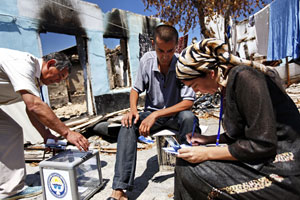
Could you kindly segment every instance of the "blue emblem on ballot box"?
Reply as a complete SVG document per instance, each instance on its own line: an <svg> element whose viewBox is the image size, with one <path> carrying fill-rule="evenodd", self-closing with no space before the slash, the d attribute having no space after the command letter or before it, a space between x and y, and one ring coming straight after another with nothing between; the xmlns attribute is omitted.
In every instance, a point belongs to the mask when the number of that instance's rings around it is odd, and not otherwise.
<svg viewBox="0 0 300 200"><path fill-rule="evenodd" d="M60 174L56 173L51 173L48 178L47 182L49 191L51 192L51 194L58 198L62 198L66 195L67 191L67 185L65 180Z"/></svg>

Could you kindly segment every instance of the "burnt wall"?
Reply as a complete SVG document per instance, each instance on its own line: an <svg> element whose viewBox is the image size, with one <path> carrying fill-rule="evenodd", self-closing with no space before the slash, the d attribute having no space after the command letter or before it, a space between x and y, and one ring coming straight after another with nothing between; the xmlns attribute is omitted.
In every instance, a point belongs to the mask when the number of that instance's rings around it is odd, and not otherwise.
<svg viewBox="0 0 300 200"><path fill-rule="evenodd" d="M105 95L96 96L95 99L95 103L98 115L110 113L110 112L114 112L119 110L126 109L130 107L129 102L130 93L128 92L124 92L126 93L105 94ZM139 101L139 106L143 106L145 101L144 96L140 96Z"/></svg>
<svg viewBox="0 0 300 200"><path fill-rule="evenodd" d="M151 38L155 37L154 36L154 30L155 28L158 24L156 20L150 17L146 16L145 16L143 21L142 34L146 35Z"/></svg>
<svg viewBox="0 0 300 200"><path fill-rule="evenodd" d="M107 19L109 23L108 23L104 33L103 35L104 37L117 38L129 38L129 36L128 29L129 31L128 25L126 13L126 11L124 11L117 9L113 9L111 12L107 13Z"/></svg>
<svg viewBox="0 0 300 200"><path fill-rule="evenodd" d="M73 8L72 1L66 0L55 0L56 3L49 1L45 1L44 5L41 9L39 14L39 18L41 18L39 26L39 31L42 32L54 32L75 35L86 35L86 32L81 23L79 13Z"/></svg>

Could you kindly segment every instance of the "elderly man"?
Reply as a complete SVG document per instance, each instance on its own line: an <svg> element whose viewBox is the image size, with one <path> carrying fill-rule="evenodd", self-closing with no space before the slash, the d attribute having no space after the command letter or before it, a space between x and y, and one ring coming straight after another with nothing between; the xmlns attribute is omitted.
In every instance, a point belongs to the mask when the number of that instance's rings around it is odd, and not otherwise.
<svg viewBox="0 0 300 200"><path fill-rule="evenodd" d="M49 138L57 138L49 132L49 128L55 131L65 138L71 143L81 150L88 150L89 143L86 138L79 133L72 131L63 123L59 120L47 104L43 102L40 98L39 86L43 84L48 85L53 83L57 83L64 79L68 76L71 65L70 61L64 54L58 53L52 53L39 59L29 53L8 49L0 48L0 105L9 104L23 100L26 106L26 112L32 124L39 132L45 141ZM37 195L41 192L41 187L27 187L24 182L26 174L25 168L23 144L23 135L22 128L14 121L13 116L8 116L0 107L0 199L15 199Z"/></svg>

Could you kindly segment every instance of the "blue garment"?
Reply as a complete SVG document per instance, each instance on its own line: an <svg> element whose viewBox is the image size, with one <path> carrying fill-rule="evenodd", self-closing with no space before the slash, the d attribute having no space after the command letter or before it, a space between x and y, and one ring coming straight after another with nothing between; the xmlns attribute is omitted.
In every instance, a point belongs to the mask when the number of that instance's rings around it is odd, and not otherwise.
<svg viewBox="0 0 300 200"><path fill-rule="evenodd" d="M175 66L178 58L174 55L172 59L170 68L166 76L159 71L158 66L157 56L155 51L145 53L140 62L137 78L133 89L139 93L146 91L145 111L154 111L170 107L184 100L188 100L195 101L195 94L192 88L188 87L184 85L176 78Z"/></svg>
<svg viewBox="0 0 300 200"><path fill-rule="evenodd" d="M299 58L299 39L300 41L299 34L299 0L278 0L271 3L270 6L269 32L268 49L267 60L276 60L284 58L288 56L294 58Z"/></svg>

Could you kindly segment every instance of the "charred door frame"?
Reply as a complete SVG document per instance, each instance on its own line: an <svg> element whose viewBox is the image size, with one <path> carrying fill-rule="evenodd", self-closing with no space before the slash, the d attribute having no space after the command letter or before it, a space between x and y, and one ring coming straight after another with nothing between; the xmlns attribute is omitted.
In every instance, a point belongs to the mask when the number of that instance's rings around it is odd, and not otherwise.
<svg viewBox="0 0 300 200"><path fill-rule="evenodd" d="M128 85L123 87L124 88L130 88L132 86L131 67L129 59L128 39L129 38L124 37L120 38L118 37L114 37L106 36L106 35L102 37L108 39L119 39L119 43L121 50L121 54L124 56L123 63L124 61L123 65L126 66L127 70L127 75L128 81L127 79ZM112 71L107 68L110 66L106 65L107 69L107 74L108 76L113 75L112 72L109 71ZM119 89L121 88L112 88L110 84L111 83L107 83L110 85L110 90ZM107 56L106 53L105 56ZM108 79L109 81L109 76ZM124 81L123 79L122 81Z"/></svg>
<svg viewBox="0 0 300 200"><path fill-rule="evenodd" d="M80 64L83 70L84 86L86 98L87 112L88 115L93 115L97 112L95 112L95 108L91 84L91 78L90 67L88 62L87 43L87 37L83 35L79 35L71 34L59 31L48 31L50 32L64 34L75 36L76 40L77 51L78 53ZM44 33L49 32L44 30L39 32L39 42L41 51L42 53L42 46L40 37L40 33ZM45 98L49 98L48 94ZM47 102L50 102L49 99L48 100ZM47 91L48 92L48 88Z"/></svg>

